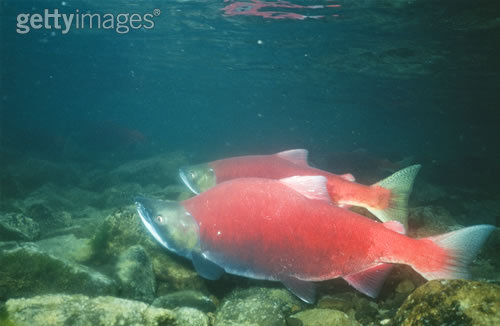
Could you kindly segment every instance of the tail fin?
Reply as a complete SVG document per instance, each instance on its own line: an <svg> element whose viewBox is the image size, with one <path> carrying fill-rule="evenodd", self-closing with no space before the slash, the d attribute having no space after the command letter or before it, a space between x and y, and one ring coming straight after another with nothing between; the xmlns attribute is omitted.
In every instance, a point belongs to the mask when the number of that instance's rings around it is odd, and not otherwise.
<svg viewBox="0 0 500 326"><path fill-rule="evenodd" d="M407 228L408 206L408 199L413 187L414 180L421 167L420 164L410 166L399 171L375 184L374 186L379 186L384 188L390 190L391 194L388 207L384 209L378 209L370 207L365 207L382 222L387 222L393 220L400 222Z"/></svg>
<svg viewBox="0 0 500 326"><path fill-rule="evenodd" d="M447 260L441 269L433 271L419 271L418 266L414 268L424 277L429 280L438 279L466 279L470 276L466 268L473 260L490 234L496 228L491 225L477 225L475 226L467 227L459 230L436 236L426 238L445 250L447 256Z"/></svg>

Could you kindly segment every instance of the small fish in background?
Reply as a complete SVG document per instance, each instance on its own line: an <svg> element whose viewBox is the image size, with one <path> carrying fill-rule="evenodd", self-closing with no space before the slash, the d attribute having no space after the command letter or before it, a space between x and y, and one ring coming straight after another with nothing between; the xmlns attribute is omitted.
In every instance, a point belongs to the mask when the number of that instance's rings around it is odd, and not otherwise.
<svg viewBox="0 0 500 326"><path fill-rule="evenodd" d="M72 129L67 138L64 148L65 157L85 159L101 157L106 157L116 159L125 159L133 157L148 147L149 141L145 135L140 131L136 129L128 127L112 121L100 121L96 122L89 122L81 124Z"/></svg>
<svg viewBox="0 0 500 326"><path fill-rule="evenodd" d="M376 297L393 264L407 264L428 280L441 279L468 278L467 266L474 258L494 227L489 225L479 225L465 228L449 233L421 239L413 239L404 235L404 227L398 222L380 223L332 204L329 200L326 177L321 176L301 176L279 180L256 178L243 178L226 181L197 196L181 202L136 198L135 203L142 222L157 241L170 251L191 260L197 272L203 277L213 280L220 278L224 272L256 279L279 281L305 302L311 303L315 302L315 282L341 277L359 291L371 297Z"/></svg>
<svg viewBox="0 0 500 326"><path fill-rule="evenodd" d="M408 206L408 198L411 192L415 176L420 169L420 165L414 165L401 170L382 180L370 186L363 185L355 182L355 178L350 174L338 175L311 167L308 163L308 151L303 149L294 149L271 155L257 155L233 157L202 164L180 168L179 173L181 179L193 193L198 194L222 182L236 178L251 177L279 179L295 176L320 175L328 178L327 186L330 199L339 206L359 206L365 208L383 222L394 220L398 221L407 227Z"/></svg>

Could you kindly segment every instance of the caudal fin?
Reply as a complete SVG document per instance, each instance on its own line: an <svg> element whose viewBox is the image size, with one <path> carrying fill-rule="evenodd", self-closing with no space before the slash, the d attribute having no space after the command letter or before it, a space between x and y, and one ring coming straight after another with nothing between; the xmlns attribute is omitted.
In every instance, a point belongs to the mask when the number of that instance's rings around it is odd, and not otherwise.
<svg viewBox="0 0 500 326"><path fill-rule="evenodd" d="M488 237L495 227L491 225L478 225L474 226L468 227L459 230L436 236L426 238L423 240L430 240L440 247L445 250L445 261L440 268L432 270L424 267L414 266L412 267L428 280L439 279L465 279L469 278L467 267L474 259Z"/></svg>
<svg viewBox="0 0 500 326"><path fill-rule="evenodd" d="M414 180L421 167L420 164L410 166L399 171L375 184L374 186L379 186L384 188L390 190L390 198L388 207L384 209L378 209L371 207L365 207L382 222L387 222L393 220L397 221L403 224L405 228L407 228L408 206L408 199L413 187Z"/></svg>

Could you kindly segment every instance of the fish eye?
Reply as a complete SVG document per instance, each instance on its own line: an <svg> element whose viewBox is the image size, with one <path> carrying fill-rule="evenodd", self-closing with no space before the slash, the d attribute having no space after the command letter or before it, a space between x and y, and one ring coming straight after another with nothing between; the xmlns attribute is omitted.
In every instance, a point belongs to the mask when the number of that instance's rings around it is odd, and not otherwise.
<svg viewBox="0 0 500 326"><path fill-rule="evenodd" d="M164 220L164 219L161 215L157 215L155 219L157 223L162 224L163 224Z"/></svg>
<svg viewBox="0 0 500 326"><path fill-rule="evenodd" d="M194 179L196 177L196 173L192 171L188 174L190 174L190 177Z"/></svg>

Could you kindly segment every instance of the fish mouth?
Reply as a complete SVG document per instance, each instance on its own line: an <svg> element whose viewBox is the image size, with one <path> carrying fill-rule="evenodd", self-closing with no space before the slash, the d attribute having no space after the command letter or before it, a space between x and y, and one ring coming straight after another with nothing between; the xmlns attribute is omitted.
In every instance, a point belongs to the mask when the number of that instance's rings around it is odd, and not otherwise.
<svg viewBox="0 0 500 326"><path fill-rule="evenodd" d="M165 248L181 256L191 259L191 254L193 250L199 250L199 228L197 222L191 214L183 207L181 203L174 201L150 199L143 197L135 197L135 204L139 215L144 225L152 236Z"/></svg>
<svg viewBox="0 0 500 326"><path fill-rule="evenodd" d="M195 186L188 177L187 175L186 168L179 168L179 175L184 184L195 194L197 195L201 193L200 192L199 190L195 188Z"/></svg>
<svg viewBox="0 0 500 326"><path fill-rule="evenodd" d="M135 205L139 215L143 223L147 229L160 244L166 248L170 249L166 241L160 234L156 228L155 224L153 221L154 211L155 213L153 202L152 200L144 197L139 196L134 198Z"/></svg>
<svg viewBox="0 0 500 326"><path fill-rule="evenodd" d="M216 185L216 176L213 168L207 163L195 165L182 167L178 170L178 174L183 183L195 194L197 195L211 188Z"/></svg>

